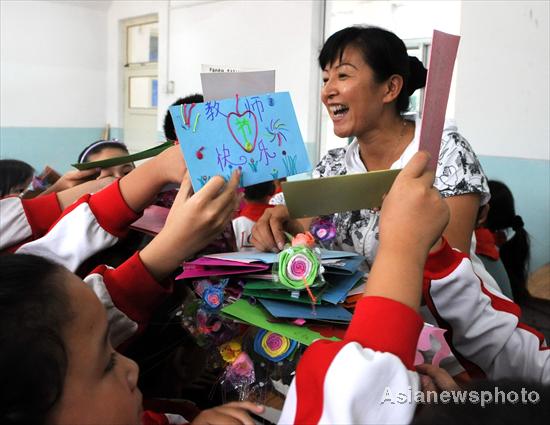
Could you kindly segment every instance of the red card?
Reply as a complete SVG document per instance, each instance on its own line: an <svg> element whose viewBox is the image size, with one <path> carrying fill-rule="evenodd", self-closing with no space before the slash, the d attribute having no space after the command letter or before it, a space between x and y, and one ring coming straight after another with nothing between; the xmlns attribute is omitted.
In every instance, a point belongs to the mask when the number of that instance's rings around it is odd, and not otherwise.
<svg viewBox="0 0 550 425"><path fill-rule="evenodd" d="M441 140L454 65L457 53L460 37L434 30L425 91L420 134L419 150L424 150L430 152L431 158L428 167L432 170L436 169L441 144Z"/></svg>

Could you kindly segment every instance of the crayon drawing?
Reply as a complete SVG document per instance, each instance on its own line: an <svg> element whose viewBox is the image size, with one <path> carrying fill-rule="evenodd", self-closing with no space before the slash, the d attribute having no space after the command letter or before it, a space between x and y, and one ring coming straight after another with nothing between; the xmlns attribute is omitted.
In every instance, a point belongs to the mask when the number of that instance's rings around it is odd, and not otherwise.
<svg viewBox="0 0 550 425"><path fill-rule="evenodd" d="M180 145L185 157L195 190L200 189L212 176L220 175L226 178L237 168L241 169L241 185L245 186L310 171L311 167L297 121L290 97L288 92L255 95L241 98L237 95L230 99L210 101L204 103L173 106L170 110Z"/></svg>

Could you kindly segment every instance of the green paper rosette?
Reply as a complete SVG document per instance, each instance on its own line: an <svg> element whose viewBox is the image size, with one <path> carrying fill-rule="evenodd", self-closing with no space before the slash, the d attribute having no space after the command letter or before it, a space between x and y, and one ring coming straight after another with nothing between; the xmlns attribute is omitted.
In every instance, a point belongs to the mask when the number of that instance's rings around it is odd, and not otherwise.
<svg viewBox="0 0 550 425"><path fill-rule="evenodd" d="M300 290L314 285L320 269L320 262L319 258L312 249L304 246L294 246L285 249L279 253L278 262L278 278L280 283L284 286L292 290Z"/></svg>

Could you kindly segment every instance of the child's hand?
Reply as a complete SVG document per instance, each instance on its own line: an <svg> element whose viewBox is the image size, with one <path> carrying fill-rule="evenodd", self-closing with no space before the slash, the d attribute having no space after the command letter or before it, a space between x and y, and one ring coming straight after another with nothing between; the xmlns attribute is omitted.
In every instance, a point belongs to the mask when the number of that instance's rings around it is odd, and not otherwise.
<svg viewBox="0 0 550 425"><path fill-rule="evenodd" d="M140 253L140 257L149 271L157 280L161 280L178 267L182 261L209 244L226 227L238 205L239 199L237 192L240 176L240 172L236 171L232 176L230 181L226 184L223 178L218 176L213 177L200 191L192 195L190 179L187 174L184 180L168 216L164 228Z"/></svg>
<svg viewBox="0 0 550 425"><path fill-rule="evenodd" d="M460 390L459 386L446 370L430 364L421 364L416 366L416 369L420 376L421 382L421 388L423 392L431 391L435 391L438 393L442 391L455 391Z"/></svg>
<svg viewBox="0 0 550 425"><path fill-rule="evenodd" d="M435 242L439 239L449 220L449 210L447 205L440 196L439 192L433 187L434 173L426 169L429 158L427 153L422 151L415 154L397 177L391 189L385 198L382 206L380 222L380 242L403 253L410 253L416 251L423 255L427 253Z"/></svg>
<svg viewBox="0 0 550 425"><path fill-rule="evenodd" d="M251 412L258 415L264 411L264 407L250 402L231 402L202 412L192 421L191 425L216 425L220 424L229 425L255 425L254 421L247 412Z"/></svg>

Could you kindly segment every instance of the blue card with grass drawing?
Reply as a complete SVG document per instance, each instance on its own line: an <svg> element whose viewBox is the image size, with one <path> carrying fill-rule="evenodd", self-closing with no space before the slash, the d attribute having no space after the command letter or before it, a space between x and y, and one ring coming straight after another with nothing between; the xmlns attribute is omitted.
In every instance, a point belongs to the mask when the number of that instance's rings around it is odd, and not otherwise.
<svg viewBox="0 0 550 425"><path fill-rule="evenodd" d="M230 99L208 101L203 103L172 106L170 110L180 145L186 161L195 191L199 190L212 176L220 175L228 180L236 168L242 169L241 186L247 186L310 171L311 166L301 134L289 92L281 92L242 97L236 96Z"/></svg>

